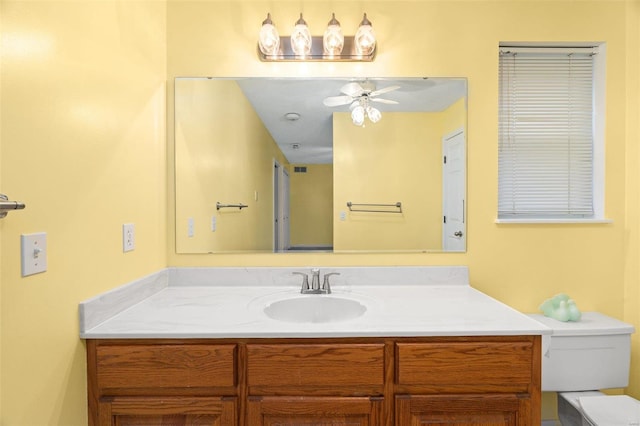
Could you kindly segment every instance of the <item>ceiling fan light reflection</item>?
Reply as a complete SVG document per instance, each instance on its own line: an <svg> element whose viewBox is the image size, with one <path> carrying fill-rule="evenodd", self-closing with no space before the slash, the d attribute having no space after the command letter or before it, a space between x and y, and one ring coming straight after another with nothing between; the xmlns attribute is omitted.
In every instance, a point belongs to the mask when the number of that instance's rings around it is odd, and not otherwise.
<svg viewBox="0 0 640 426"><path fill-rule="evenodd" d="M358 105L352 110L351 115L352 121L354 125L361 126L364 124L365 114L365 108L360 105Z"/></svg>
<svg viewBox="0 0 640 426"><path fill-rule="evenodd" d="M371 122L376 123L382 118L381 113L377 108L371 107L367 107L366 111L367 115Z"/></svg>
<svg viewBox="0 0 640 426"><path fill-rule="evenodd" d="M279 53L280 43L280 38L278 32L271 19L270 13L268 13L267 18L263 21L261 29L259 35L259 47L262 53L266 55L273 56L277 55Z"/></svg>
<svg viewBox="0 0 640 426"><path fill-rule="evenodd" d="M330 55L328 56L340 55L343 49L344 45L344 37L339 21L337 21L335 17L335 13L333 13L332 18L329 22L326 30L323 37L323 46L325 54Z"/></svg>
<svg viewBox="0 0 640 426"><path fill-rule="evenodd" d="M312 39L309 29L306 23L303 18L301 12L299 20L296 23L291 36L291 47L294 53L298 56L305 56L310 55L311 51Z"/></svg>
<svg viewBox="0 0 640 426"><path fill-rule="evenodd" d="M366 12L363 18L358 29L354 38L356 53L359 55L368 55L372 54L375 48L376 42L375 34L372 27L371 22L367 19Z"/></svg>

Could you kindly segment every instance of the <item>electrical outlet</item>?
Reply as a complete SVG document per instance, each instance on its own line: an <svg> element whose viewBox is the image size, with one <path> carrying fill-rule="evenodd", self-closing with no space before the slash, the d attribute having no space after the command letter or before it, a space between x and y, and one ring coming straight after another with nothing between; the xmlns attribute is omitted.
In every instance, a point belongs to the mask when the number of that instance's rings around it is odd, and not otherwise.
<svg viewBox="0 0 640 426"><path fill-rule="evenodd" d="M127 252L131 251L135 249L135 228L133 223L123 224L123 252Z"/></svg>
<svg viewBox="0 0 640 426"><path fill-rule="evenodd" d="M215 232L217 227L217 222L215 214L211 219L211 232Z"/></svg>
<svg viewBox="0 0 640 426"><path fill-rule="evenodd" d="M21 271L23 277L47 271L47 252L46 233L36 233L34 234L25 234L21 235Z"/></svg>
<svg viewBox="0 0 640 426"><path fill-rule="evenodd" d="M195 231L194 226L195 228L194 219L193 217L189 217L187 222L187 236L190 238L194 237Z"/></svg>

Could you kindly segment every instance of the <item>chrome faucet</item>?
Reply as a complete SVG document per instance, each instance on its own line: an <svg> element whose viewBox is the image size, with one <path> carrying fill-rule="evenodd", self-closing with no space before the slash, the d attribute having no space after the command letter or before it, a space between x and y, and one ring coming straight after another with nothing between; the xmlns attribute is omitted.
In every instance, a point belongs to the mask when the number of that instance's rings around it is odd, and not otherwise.
<svg viewBox="0 0 640 426"><path fill-rule="evenodd" d="M319 291L320 289L320 270L317 268L311 269L312 275L311 291Z"/></svg>
<svg viewBox="0 0 640 426"><path fill-rule="evenodd" d="M331 289L330 285L329 278L332 275L340 275L340 273L336 272L332 272L330 273L326 273L324 276L322 290L324 290L325 294L329 294L331 293Z"/></svg>
<svg viewBox="0 0 640 426"><path fill-rule="evenodd" d="M311 286L309 283L308 274L301 272L294 272L291 274L297 275L301 275L303 278L301 289L301 294L331 294L331 289L329 279L330 275L340 275L336 272L327 273L325 274L322 286L320 286L320 269L316 268L311 269L312 277Z"/></svg>

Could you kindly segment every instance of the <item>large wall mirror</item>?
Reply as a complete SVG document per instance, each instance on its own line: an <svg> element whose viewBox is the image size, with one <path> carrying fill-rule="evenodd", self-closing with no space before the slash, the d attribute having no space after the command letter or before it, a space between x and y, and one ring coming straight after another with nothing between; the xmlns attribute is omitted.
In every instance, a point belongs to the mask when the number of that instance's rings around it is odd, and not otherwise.
<svg viewBox="0 0 640 426"><path fill-rule="evenodd" d="M467 81L461 78L177 78L175 82L175 127L176 249L178 253L265 252L433 252L466 250L466 165Z"/></svg>

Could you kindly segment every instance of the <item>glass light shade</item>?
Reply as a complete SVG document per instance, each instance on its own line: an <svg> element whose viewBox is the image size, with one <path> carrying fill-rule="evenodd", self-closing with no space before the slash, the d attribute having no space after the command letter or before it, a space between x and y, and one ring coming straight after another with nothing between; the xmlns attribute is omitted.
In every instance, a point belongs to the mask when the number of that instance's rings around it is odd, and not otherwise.
<svg viewBox="0 0 640 426"><path fill-rule="evenodd" d="M311 53L312 38L308 27L302 16L301 12L300 18L296 23L290 38L291 38L291 46L294 53L299 56L305 56Z"/></svg>
<svg viewBox="0 0 640 426"><path fill-rule="evenodd" d="M279 51L280 45L280 38L278 32L276 28L271 20L270 14L268 14L266 19L263 21L261 29L259 35L259 47L261 52L266 55L273 56L277 55Z"/></svg>
<svg viewBox="0 0 640 426"><path fill-rule="evenodd" d="M338 55L342 52L344 45L344 37L339 21L336 20L334 12L332 18L329 22L327 28L324 33L323 40L323 46L325 54L331 56Z"/></svg>
<svg viewBox="0 0 640 426"><path fill-rule="evenodd" d="M372 54L375 48L376 42L375 34L372 27L371 22L367 18L366 13L365 13L362 21L354 37L355 48L357 55L368 55Z"/></svg>
<svg viewBox="0 0 640 426"><path fill-rule="evenodd" d="M352 110L351 115L352 121L354 125L361 126L364 124L365 114L365 108L360 105L358 105Z"/></svg>
<svg viewBox="0 0 640 426"><path fill-rule="evenodd" d="M362 106L358 105L358 106L354 108L351 112L351 121L357 126L362 126L364 123L364 109Z"/></svg>
<svg viewBox="0 0 640 426"><path fill-rule="evenodd" d="M381 113L377 108L371 107L367 107L366 111L368 117L373 123L377 123L381 118Z"/></svg>

